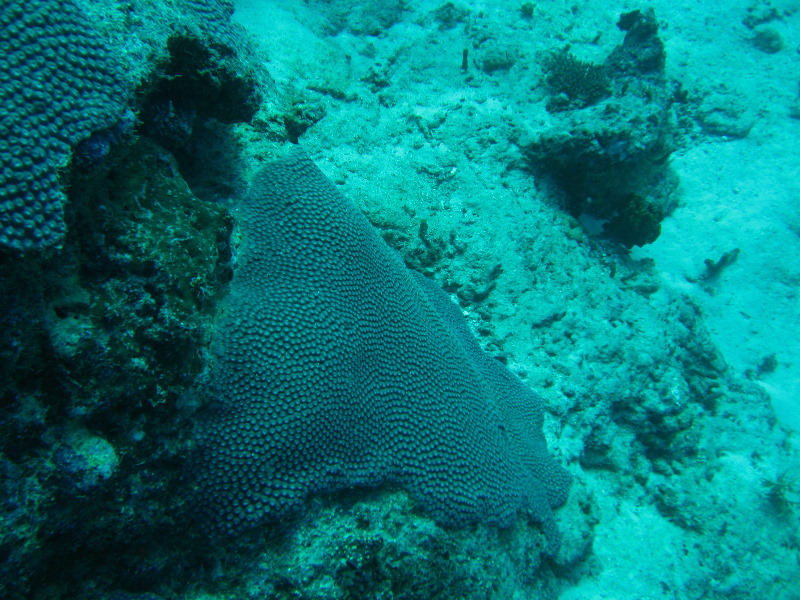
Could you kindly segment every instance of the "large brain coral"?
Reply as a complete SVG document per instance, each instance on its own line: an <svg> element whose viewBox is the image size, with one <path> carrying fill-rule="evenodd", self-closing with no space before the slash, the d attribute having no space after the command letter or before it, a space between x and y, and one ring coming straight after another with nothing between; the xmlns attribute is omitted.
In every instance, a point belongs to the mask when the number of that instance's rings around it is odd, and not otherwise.
<svg viewBox="0 0 800 600"><path fill-rule="evenodd" d="M198 507L205 523L216 533L231 534L284 516L298 508L309 494L390 483L405 488L439 523L455 526L475 522L506 526L523 510L544 526L552 552L559 544L552 509L565 502L570 477L548 454L542 431L542 400L499 363L481 352L458 309L437 285L410 270L302 152L297 151L260 173L240 213L243 239L238 267L217 336L214 378L219 401L203 422L195 471Z"/></svg>

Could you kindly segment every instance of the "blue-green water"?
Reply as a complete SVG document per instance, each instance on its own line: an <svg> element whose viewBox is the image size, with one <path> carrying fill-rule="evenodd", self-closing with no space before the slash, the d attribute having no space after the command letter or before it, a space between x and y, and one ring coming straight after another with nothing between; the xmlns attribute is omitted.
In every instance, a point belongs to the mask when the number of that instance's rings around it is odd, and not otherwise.
<svg viewBox="0 0 800 600"><path fill-rule="evenodd" d="M800 4L792 0L703 2L465 2L321 0L0 1L0 486L0 595L10 598L217 599L702 599L800 599L800 469L797 456L800 251L800 92L797 74Z"/></svg>

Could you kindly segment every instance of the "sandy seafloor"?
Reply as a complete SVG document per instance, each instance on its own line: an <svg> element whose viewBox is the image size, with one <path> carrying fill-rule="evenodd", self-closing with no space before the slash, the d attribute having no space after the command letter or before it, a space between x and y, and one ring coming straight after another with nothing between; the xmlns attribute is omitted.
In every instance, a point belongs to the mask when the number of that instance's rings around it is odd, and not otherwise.
<svg viewBox="0 0 800 600"><path fill-rule="evenodd" d="M589 565L560 595L564 600L727 597L734 598L800 598L797 512L778 514L766 499L765 486L787 472L800 478L796 455L779 440L798 448L797 435L775 432L800 430L800 142L800 119L797 114L800 55L800 1L755 4L749 0L650 2L662 24L659 34L667 46L667 75L698 96L715 97L737 124L751 128L746 138L691 134L670 159L680 179L679 206L665 221L657 242L604 259L610 250L559 209L557 194L525 169L517 141L549 123L537 60L540 52L570 44L575 56L599 62L623 39L615 24L622 12L645 7L637 2L537 1L532 19L523 18L518 0L455 3L469 9L472 28L480 28L489 46L514 57L511 69L485 73L472 63L467 74L461 72L462 49L469 44L462 24L441 30L430 16L443 3L408 0L399 20L375 35L356 31L347 15L339 15L340 31L330 25L335 4L297 0L237 0L235 17L256 38L258 50L283 97L326 114L300 137L300 143L347 196L371 217L413 231L425 217L430 238L447 239L452 231L464 251L437 268L437 279L471 280L500 263L504 269L480 314L468 314L474 323L482 317L511 364L549 402L548 440L596 502L597 518ZM681 473L643 473L635 456L613 458L595 468L580 460L592 417L562 418L624 393L627 382L670 359L669 332L675 313L688 306L696 311L734 381L762 388L779 421L772 429L732 405L722 410L699 432L701 455ZM650 274L658 291L645 295L620 288L609 274L609 263L654 259ZM783 49L771 54L757 49L743 20L752 6L759 10L774 8L781 15L767 24L783 38ZM710 285L697 283L705 262L738 247L740 256ZM609 452L624 454L632 432L623 427L610 430ZM681 520L654 500L653 488L672 487L674 513L692 513ZM554 317L564 325L560 334L540 334L536 325ZM678 384L663 401L684 402ZM381 78L380 95L369 86ZM761 367L774 354L773 369Z"/></svg>

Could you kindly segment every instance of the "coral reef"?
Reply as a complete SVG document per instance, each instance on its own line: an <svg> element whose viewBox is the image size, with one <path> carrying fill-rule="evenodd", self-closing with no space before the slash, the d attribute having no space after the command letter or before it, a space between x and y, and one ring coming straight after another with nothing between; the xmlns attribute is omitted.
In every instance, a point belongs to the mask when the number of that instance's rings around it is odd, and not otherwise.
<svg viewBox="0 0 800 600"><path fill-rule="evenodd" d="M162 103L173 102L178 112L191 112L202 118L213 118L225 123L245 122L250 120L258 110L260 98L253 75L235 67L239 64L229 58L232 49L219 48L202 39L188 35L172 35L167 40L168 59L157 69L153 76L155 82L149 85L148 96L150 101Z"/></svg>
<svg viewBox="0 0 800 600"><path fill-rule="evenodd" d="M652 241L673 204L675 179L667 165L678 136L746 137L753 123L734 81L702 83L706 97L667 80L653 11L631 11L618 20L626 40L602 62L614 43L603 29L611 5L515 2L484 6L341 0L282 3L242 2L236 9L275 16L254 49L233 22L231 0L5 2L0 17L0 166L5 180L32 146L10 146L23 133L47 142L46 124L28 122L24 132L9 116L31 117L20 101L66 83L18 47L58 51L51 64L113 56L118 107L46 157L60 160L56 173L58 231L47 247L26 251L17 240L0 248L0 597L129 600L260 598L276 600L584 598L590 596L674 598L795 598L799 575L797 460L763 390L791 364L788 350L759 352L741 377L728 368L704 325L701 290L667 281L652 261L619 249ZM355 247L331 242L340 221L352 222L353 208L329 188L314 197L332 216L308 238L294 239L302 199L277 211L288 220L260 229L274 249L261 264L279 270L246 311L241 285L253 257L251 208L241 201L253 175L287 143L302 139L305 148L411 268L439 283L408 273L361 220ZM788 57L755 53L745 41L767 26L789 40L790 5L766 0L753 5L733 38L751 58L777 65ZM277 435L258 435L264 412L252 405L213 431L233 394L229 383L283 389L307 411L300 415L280 397L266 408ZM724 242L716 254L695 255L694 281L711 294L746 267ZM560 89L535 57L555 56L605 78L602 95ZM255 439L255 460L285 468L264 496L242 494L276 479L257 471L241 449ZM670 18L671 40L698 41L714 27L714 15L704 26ZM229 530L267 520L226 544L197 530L211 516ZM469 430L483 435L458 464L437 441L464 438ZM362 382L384 384L385 395L330 409ZM369 323L361 319L365 284L352 271L371 272L379 283ZM474 421L462 400L476 395L504 412ZM322 381L341 385L323 398L287 365ZM78 82L86 104L109 108L89 78ZM42 22L73 28L57 48ZM329 309L341 281L353 292L341 310ZM690 77L702 71L676 54L670 66ZM37 210L2 199L0 217ZM655 542L665 551L641 561L630 554ZM27 70L25 90L11 81L15 60ZM431 390L425 375L445 364L447 376ZM384 257L383 268L359 269L365 255ZM610 239L615 243L588 243L582 225ZM316 329L332 321L333 329L320 352ZM411 360L404 341L414 339L426 354ZM506 469L485 473L498 447ZM34 238L25 214L14 239ZM406 337L409 323L429 325L419 338ZM258 182L248 202L273 198ZM302 276L316 260L319 281ZM468 490L453 483L463 467ZM376 300L388 295L399 316ZM212 482L204 469L217 452ZM377 426L388 404L398 409ZM281 509L257 513L269 501Z"/></svg>
<svg viewBox="0 0 800 600"><path fill-rule="evenodd" d="M154 553L145 558L141 554L158 539L165 554L171 538L162 536L180 520L181 500L173 491L181 485L181 456L187 453L191 422L177 409L203 368L216 301L230 277L229 237L233 223L224 207L194 197L178 173L177 163L165 150L142 138L115 146L100 167L71 175L65 218L69 226L60 253L40 262L29 256L0 262L2 325L0 332L0 391L5 413L0 429L0 463L8 478L4 484L5 501L0 515L4 561L0 573L0 591L5 598L30 597L55 584L73 597L87 584L129 589L151 588L170 568ZM81 574L91 570L94 582L85 581Z"/></svg>
<svg viewBox="0 0 800 600"><path fill-rule="evenodd" d="M636 81L648 76L662 77L666 61L666 54L663 41L658 37L658 30L659 26L653 9L649 8L644 11L636 10L622 14L617 24L618 28L626 32L623 43L615 48L606 60L606 65L614 74L614 78L618 80L626 76Z"/></svg>
<svg viewBox="0 0 800 600"><path fill-rule="evenodd" d="M755 48L767 54L774 54L780 51L784 48L784 41L779 31L772 27L766 26L758 26L753 29L753 35L750 40Z"/></svg>
<svg viewBox="0 0 800 600"><path fill-rule="evenodd" d="M325 14L327 18L324 28L324 32L329 35L334 35L344 30L357 35L379 36L384 34L389 28L400 20L406 4L401 0L372 0L368 1L356 0L317 0L316 4L321 13Z"/></svg>
<svg viewBox="0 0 800 600"><path fill-rule="evenodd" d="M786 518L790 517L800 509L800 483L791 473L789 468L773 478L764 478L763 483L763 492L766 499L778 516Z"/></svg>
<svg viewBox="0 0 800 600"><path fill-rule="evenodd" d="M543 416L540 399L496 361L481 352L454 303L432 282L409 270L304 154L295 152L261 172L244 205L243 242L234 282L215 345L217 353L214 378L217 401L205 421L193 478L198 485L197 510L211 534L233 535L292 514L313 494L390 484L404 488L436 520L451 527L477 522L509 527L521 511L543 525L551 554L558 550L559 538L551 509L565 503L570 477L548 454L541 430Z"/></svg>
<svg viewBox="0 0 800 600"><path fill-rule="evenodd" d="M713 280L720 276L723 271L736 262L740 253L740 248L736 248L723 253L718 260L708 259L703 260L706 268L705 272L701 275L700 280L705 281Z"/></svg>
<svg viewBox="0 0 800 600"><path fill-rule="evenodd" d="M627 248L635 246L640 246L654 242L660 234L661 230L660 222L664 219L664 215L658 205L648 202L638 194L631 194L620 202L615 215L603 225L603 232L617 240Z"/></svg>
<svg viewBox="0 0 800 600"><path fill-rule="evenodd" d="M116 123L110 127L102 130L93 132L90 137L78 143L74 150L72 158L74 168L84 170L90 170L99 166L109 155L113 147L131 136L135 129L136 117L131 110L127 109Z"/></svg>
<svg viewBox="0 0 800 600"><path fill-rule="evenodd" d="M482 52L478 62L481 70L487 74L491 74L500 71L508 71L515 64L516 58L512 50L499 46L491 46L481 50Z"/></svg>
<svg viewBox="0 0 800 600"><path fill-rule="evenodd" d="M7 0L0 13L0 141L0 247L22 253L59 244L65 233L63 214L65 199L58 171L68 164L72 148L93 133L110 127L121 117L131 92L118 63L107 49L104 39L74 1L33 0L28 2Z"/></svg>
<svg viewBox="0 0 800 600"><path fill-rule="evenodd" d="M582 108L594 104L610 94L610 82L606 75L604 66L577 59L566 48L550 53L543 62L543 67L546 74L546 81L556 95L560 95L548 102L548 109L554 112L558 110L568 110L574 108Z"/></svg>
<svg viewBox="0 0 800 600"><path fill-rule="evenodd" d="M751 111L746 108L742 100L721 86L721 89L711 90L691 104L692 115L704 132L710 136L718 136L731 139L738 139L747 137L755 123L755 118Z"/></svg>
<svg viewBox="0 0 800 600"><path fill-rule="evenodd" d="M675 146L674 86L666 81L663 74L664 53L663 44L657 37L657 23L650 9L643 13L636 11L622 15L619 25L626 33L623 43L610 54L602 66L579 61L563 50L551 55L546 76L548 83L562 93L562 99L555 98L547 104L551 111L557 109L553 126L525 137L521 143L534 171L554 181L565 192L567 208L574 217L588 215L604 222L604 233L628 248L653 242L660 232L659 223L675 206L676 178L666 163ZM610 91L612 96L599 102Z"/></svg>
<svg viewBox="0 0 800 600"><path fill-rule="evenodd" d="M297 523L290 534L270 538L269 543L260 546L255 556L229 549L226 555L228 565L222 587L232 595L245 587L253 596L282 600L302 597L311 600L346 600L356 598L393 598L411 600L422 598L456 598L463 600L510 597L521 592L536 598L555 598L556 585L541 575L549 569L548 562L540 559L546 541L535 525L522 518L508 529L480 526L462 529L443 529L416 510L413 502L405 492L385 490L362 495L358 501L344 493L310 506L306 517ZM597 518L585 494L558 511L569 511L569 527L565 529L565 546L571 546L570 554L560 553L554 562L563 569L587 550L591 542L590 523Z"/></svg>
<svg viewBox="0 0 800 600"><path fill-rule="evenodd" d="M457 5L453 2L446 2L433 11L432 16L434 21L438 23L438 28L443 31L451 29L459 25L465 24L468 20L470 15L470 11L462 5Z"/></svg>
<svg viewBox="0 0 800 600"><path fill-rule="evenodd" d="M60 244L65 234L64 207L66 200L60 171L69 167L73 154L79 168L95 167L131 129L136 111L144 117L144 129L174 150L167 135L157 136L158 128L165 129L163 107L172 102L184 119L190 113L228 123L250 120L260 104L253 68L237 56L239 41L229 20L234 8L231 2L191 1L182 2L183 13L166 22L162 14L142 28L133 16L161 10L146 3L130 2L127 22L115 23L110 12L108 22L88 17L76 0L26 2L8 1L0 14L0 45L4 49L0 64L0 151L3 167L0 171L0 247L20 254ZM141 43L152 46L150 53L125 52L139 34L143 36Z"/></svg>

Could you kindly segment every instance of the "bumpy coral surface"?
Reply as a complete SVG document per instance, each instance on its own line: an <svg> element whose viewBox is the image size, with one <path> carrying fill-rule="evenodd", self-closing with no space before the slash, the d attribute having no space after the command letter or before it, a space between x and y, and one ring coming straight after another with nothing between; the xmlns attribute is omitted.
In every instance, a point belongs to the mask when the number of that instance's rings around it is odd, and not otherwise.
<svg viewBox="0 0 800 600"><path fill-rule="evenodd" d="M402 486L438 521L449 526L477 522L506 525L522 510L543 524L553 551L559 543L551 509L564 503L569 486L569 475L548 455L542 431L542 401L498 362L484 354L472 336L459 310L435 284L406 268L399 256L385 244L361 214L349 204L304 154L297 152L265 169L257 179L241 213L244 240L231 294L216 340L215 381L219 400L204 424L195 471L200 512L213 531L229 535L287 515L313 493L387 484Z"/></svg>
<svg viewBox="0 0 800 600"><path fill-rule="evenodd" d="M546 80L554 92L566 95L569 101L579 107L587 106L595 103L608 95L610 91L610 83L604 71L603 66L580 60L574 57L566 48L551 54L543 64L547 73ZM552 102L547 105L550 110L555 110L568 108L568 106L557 107Z"/></svg>
<svg viewBox="0 0 800 600"><path fill-rule="evenodd" d="M123 112L125 93L117 63L105 49L106 42L87 20L73 0L3 0L0 16L0 246L21 252L60 243L65 231L63 212L64 196L57 171L68 163L71 150L78 142L113 124Z"/></svg>

